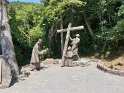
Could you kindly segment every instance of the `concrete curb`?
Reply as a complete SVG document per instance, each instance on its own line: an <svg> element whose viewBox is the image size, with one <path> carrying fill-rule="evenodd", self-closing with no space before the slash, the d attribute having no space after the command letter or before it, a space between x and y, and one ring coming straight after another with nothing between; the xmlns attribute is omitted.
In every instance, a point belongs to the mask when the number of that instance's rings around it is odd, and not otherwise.
<svg viewBox="0 0 124 93"><path fill-rule="evenodd" d="M114 70L111 69L104 66L103 65L103 64L98 63L97 66L98 69L111 74L122 76L124 77L124 71Z"/></svg>

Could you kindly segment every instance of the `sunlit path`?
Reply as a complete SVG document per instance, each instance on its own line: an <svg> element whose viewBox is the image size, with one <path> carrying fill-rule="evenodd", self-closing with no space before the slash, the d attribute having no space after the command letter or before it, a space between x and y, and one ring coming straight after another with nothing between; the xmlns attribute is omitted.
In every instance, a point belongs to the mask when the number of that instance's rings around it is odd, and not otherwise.
<svg viewBox="0 0 124 93"><path fill-rule="evenodd" d="M87 67L64 67L62 68L58 65L53 65L46 69L38 72L32 72L31 76L22 81L19 82L9 88L4 90L0 90L0 93L37 93L124 93L124 77L108 74L98 70L95 63L93 63L93 64Z"/></svg>

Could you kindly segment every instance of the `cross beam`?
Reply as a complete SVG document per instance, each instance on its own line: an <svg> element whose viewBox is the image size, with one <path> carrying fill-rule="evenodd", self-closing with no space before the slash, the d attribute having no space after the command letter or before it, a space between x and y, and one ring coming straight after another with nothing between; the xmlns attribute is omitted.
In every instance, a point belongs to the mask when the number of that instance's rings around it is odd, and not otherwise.
<svg viewBox="0 0 124 93"><path fill-rule="evenodd" d="M79 26L77 27L71 27L70 30L73 31L80 30L84 29L84 26ZM56 31L58 32L56 33L67 32L67 29L61 29Z"/></svg>
<svg viewBox="0 0 124 93"><path fill-rule="evenodd" d="M57 30L57 33L67 32L66 37L65 43L62 55L62 66L64 66L65 62L65 56L67 51L69 39L70 35L70 31L73 31L80 30L84 29L84 26L72 27L71 26L71 22L68 26L68 28L66 29ZM62 38L61 37L61 39L62 39ZM61 47L62 47L62 46L61 45Z"/></svg>

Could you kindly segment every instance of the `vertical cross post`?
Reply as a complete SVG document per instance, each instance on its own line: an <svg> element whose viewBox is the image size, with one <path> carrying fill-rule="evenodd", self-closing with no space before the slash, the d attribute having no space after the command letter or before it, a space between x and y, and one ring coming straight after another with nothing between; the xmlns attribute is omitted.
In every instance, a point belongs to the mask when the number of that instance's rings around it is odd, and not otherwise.
<svg viewBox="0 0 124 93"><path fill-rule="evenodd" d="M71 28L71 24L70 22L67 29L67 33L65 43L62 56L62 66L64 66L65 62L65 56L67 51L69 39L70 35Z"/></svg>

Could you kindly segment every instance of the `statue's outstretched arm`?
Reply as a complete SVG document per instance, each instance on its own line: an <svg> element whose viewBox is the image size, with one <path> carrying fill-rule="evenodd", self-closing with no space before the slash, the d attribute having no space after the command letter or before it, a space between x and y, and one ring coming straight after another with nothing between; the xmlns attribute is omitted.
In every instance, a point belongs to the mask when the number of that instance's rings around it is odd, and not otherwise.
<svg viewBox="0 0 124 93"><path fill-rule="evenodd" d="M40 55L45 54L49 51L48 47L47 49L40 51L39 52Z"/></svg>
<svg viewBox="0 0 124 93"><path fill-rule="evenodd" d="M71 41L74 40L70 37L69 37Z"/></svg>

